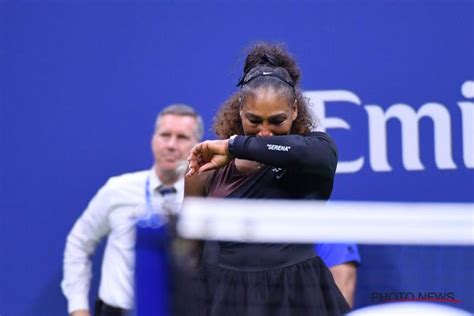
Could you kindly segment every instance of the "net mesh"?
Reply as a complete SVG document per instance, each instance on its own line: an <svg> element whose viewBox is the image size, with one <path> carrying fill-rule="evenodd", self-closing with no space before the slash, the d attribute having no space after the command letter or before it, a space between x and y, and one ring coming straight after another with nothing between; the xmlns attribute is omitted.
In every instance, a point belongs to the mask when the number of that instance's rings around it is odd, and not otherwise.
<svg viewBox="0 0 474 316"><path fill-rule="evenodd" d="M308 201L200 199L186 199L175 230L168 231L167 266L172 277L168 280L169 293L166 298L170 315L310 315L323 312L336 315L349 312L341 301L340 292L335 290L331 274L320 258L308 258L308 251L317 243L358 243L363 263L359 268L354 306L356 310L366 306L392 302L426 302L446 305L473 312L474 252L474 204L464 203L409 203L331 202L326 204ZM150 310L145 315L157 315ZM269 273L268 265L275 265Z"/></svg>

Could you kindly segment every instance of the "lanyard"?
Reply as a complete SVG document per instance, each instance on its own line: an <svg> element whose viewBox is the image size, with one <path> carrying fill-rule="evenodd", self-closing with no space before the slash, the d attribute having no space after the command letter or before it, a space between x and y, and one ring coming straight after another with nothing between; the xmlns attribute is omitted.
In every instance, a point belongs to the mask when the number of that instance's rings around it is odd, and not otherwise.
<svg viewBox="0 0 474 316"><path fill-rule="evenodd" d="M162 209L165 215L154 212L152 202L152 198L150 186L150 175L148 175L146 179L145 186L145 193L146 213L139 222L143 224L152 228L157 228L163 225L167 222L169 218L173 216L172 212L169 208L165 206L166 202L165 199Z"/></svg>
<svg viewBox="0 0 474 316"><path fill-rule="evenodd" d="M155 229L160 227L167 223L166 216L161 215L153 211L150 188L150 175L148 175L146 179L145 186L145 193L146 211L137 222L138 226L145 228L151 228Z"/></svg>
<svg viewBox="0 0 474 316"><path fill-rule="evenodd" d="M145 197L146 207L147 211L151 214L153 211L151 198L150 187L150 175L148 175L146 179L145 188Z"/></svg>

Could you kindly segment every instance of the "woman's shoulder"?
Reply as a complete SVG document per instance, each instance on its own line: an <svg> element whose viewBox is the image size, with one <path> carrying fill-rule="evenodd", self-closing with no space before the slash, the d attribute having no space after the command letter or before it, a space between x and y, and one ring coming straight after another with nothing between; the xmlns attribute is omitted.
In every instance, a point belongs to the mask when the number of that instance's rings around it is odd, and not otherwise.
<svg viewBox="0 0 474 316"><path fill-rule="evenodd" d="M321 131L312 131L308 133L303 135L303 136L312 137L316 137L318 138L330 140L330 141L334 142L332 138L328 133Z"/></svg>
<svg viewBox="0 0 474 316"><path fill-rule="evenodd" d="M327 143L336 153L337 151L337 146L335 142L331 136L328 133L320 131L313 131L309 133L302 136L304 136L314 138L321 142Z"/></svg>
<svg viewBox="0 0 474 316"><path fill-rule="evenodd" d="M207 196L208 191L209 187L209 183L212 183L216 175L220 169L216 169L197 174L190 177L186 177L185 182L185 196Z"/></svg>

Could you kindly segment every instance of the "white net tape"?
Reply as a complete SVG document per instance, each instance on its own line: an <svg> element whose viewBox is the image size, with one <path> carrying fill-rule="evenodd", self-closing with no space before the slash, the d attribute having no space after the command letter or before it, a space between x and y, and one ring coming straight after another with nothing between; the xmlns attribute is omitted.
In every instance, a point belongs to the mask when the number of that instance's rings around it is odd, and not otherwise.
<svg viewBox="0 0 474 316"><path fill-rule="evenodd" d="M398 203L376 202L340 202L332 201L327 204L315 201L236 199L186 198L178 224L178 231L183 237L193 239L263 242L305 243L322 242L350 242L362 244L434 245L474 245L474 203Z"/></svg>

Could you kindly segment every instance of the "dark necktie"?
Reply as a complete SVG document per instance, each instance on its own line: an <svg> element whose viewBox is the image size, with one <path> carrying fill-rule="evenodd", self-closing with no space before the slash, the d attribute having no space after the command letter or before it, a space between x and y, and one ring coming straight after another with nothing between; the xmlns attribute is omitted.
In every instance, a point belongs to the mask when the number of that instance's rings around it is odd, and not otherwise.
<svg viewBox="0 0 474 316"><path fill-rule="evenodd" d="M172 193L176 193L176 189L173 187L161 186L156 190L163 196L165 196Z"/></svg>

